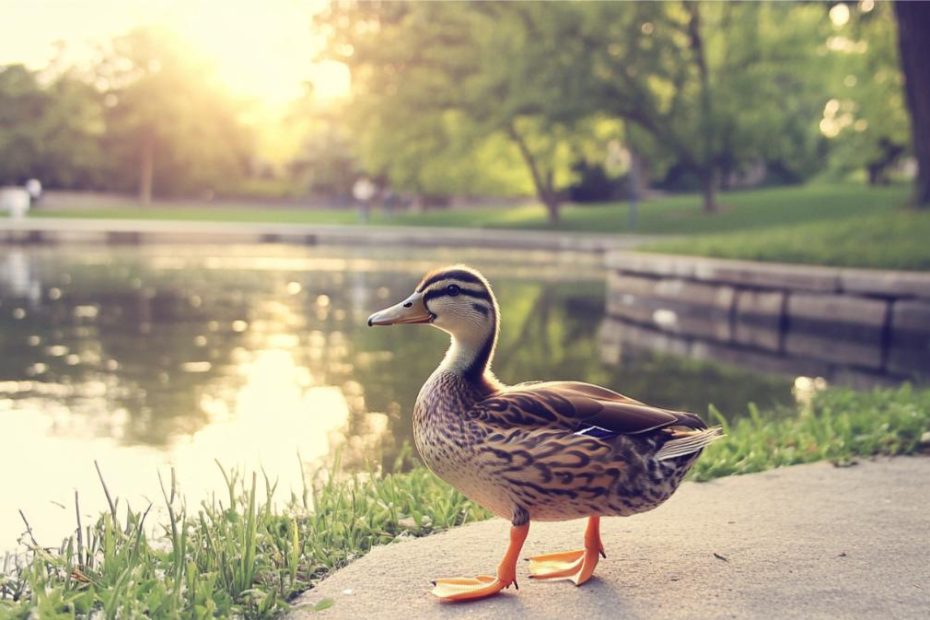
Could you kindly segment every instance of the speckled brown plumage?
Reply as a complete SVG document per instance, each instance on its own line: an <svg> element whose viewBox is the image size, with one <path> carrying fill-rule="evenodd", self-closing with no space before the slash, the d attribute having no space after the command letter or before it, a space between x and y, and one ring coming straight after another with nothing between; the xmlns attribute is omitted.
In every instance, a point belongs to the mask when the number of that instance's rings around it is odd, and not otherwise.
<svg viewBox="0 0 930 620"><path fill-rule="evenodd" d="M499 516L521 522L519 516L533 520L563 520L592 515L630 515L655 508L672 494L700 452L662 461L653 458L664 443L676 436L676 429L700 430L707 427L695 416L654 410L610 391L586 384L569 382L490 387L473 385L452 372L438 371L423 385L414 410L414 436L418 450L427 465L439 476ZM635 411L642 417L654 411L657 428L633 434L618 434L604 438L577 434L591 424L590 420L611 407ZM596 391L598 398L582 391Z"/></svg>

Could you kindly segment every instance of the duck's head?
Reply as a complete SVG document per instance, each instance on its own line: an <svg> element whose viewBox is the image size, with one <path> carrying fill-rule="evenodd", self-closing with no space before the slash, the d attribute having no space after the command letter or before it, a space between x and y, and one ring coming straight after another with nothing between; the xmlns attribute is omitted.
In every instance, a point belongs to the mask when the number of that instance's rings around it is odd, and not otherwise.
<svg viewBox="0 0 930 620"><path fill-rule="evenodd" d="M499 319L498 306L488 281L477 270L461 265L456 265L428 272L420 281L412 295L398 304L377 312L369 317L368 326L389 325L406 323L429 324L449 333L452 337L452 345L446 359L446 365L467 375L483 375L488 366L496 342Z"/></svg>

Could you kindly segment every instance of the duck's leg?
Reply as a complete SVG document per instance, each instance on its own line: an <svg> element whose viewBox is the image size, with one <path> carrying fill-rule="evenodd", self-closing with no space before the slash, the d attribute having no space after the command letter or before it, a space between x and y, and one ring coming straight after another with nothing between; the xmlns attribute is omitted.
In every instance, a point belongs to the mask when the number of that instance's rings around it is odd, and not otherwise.
<svg viewBox="0 0 930 620"><path fill-rule="evenodd" d="M576 585L580 585L590 579L598 562L599 555L606 557L600 537L599 528L600 516L591 516L588 521L584 539L584 548L579 550L542 555L530 558L530 572L532 578L541 579L571 579Z"/></svg>
<svg viewBox="0 0 930 620"><path fill-rule="evenodd" d="M525 521L520 525L512 525L510 532L510 542L507 550L497 569L497 576L482 575L474 578L461 578L439 579L434 582L435 587L431 593L445 601L457 601L484 598L495 594L508 587L512 584L519 589L516 579L516 563L529 530L529 522Z"/></svg>

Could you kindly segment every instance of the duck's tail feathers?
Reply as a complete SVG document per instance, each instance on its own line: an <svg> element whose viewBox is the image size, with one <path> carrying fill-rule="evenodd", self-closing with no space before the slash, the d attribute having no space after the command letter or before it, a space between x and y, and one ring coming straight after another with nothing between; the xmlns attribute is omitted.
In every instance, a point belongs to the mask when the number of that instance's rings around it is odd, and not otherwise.
<svg viewBox="0 0 930 620"><path fill-rule="evenodd" d="M720 426L697 431L686 431L684 432L676 431L674 438L666 442L660 450L656 453L655 458L658 460L666 460L695 453L711 443L725 436Z"/></svg>

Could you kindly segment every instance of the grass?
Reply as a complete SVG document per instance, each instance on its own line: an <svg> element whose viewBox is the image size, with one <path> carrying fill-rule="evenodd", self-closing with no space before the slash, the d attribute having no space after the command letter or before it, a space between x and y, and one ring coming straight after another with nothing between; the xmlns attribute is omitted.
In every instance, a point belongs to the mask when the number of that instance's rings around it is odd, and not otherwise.
<svg viewBox="0 0 930 620"><path fill-rule="evenodd" d="M915 389L905 385L899 388L859 392L842 388L830 388L815 395L809 404L800 406L797 411L787 410L761 412L751 405L748 414L729 422L712 408L711 417L725 428L726 438L709 446L693 468L690 477L697 482L725 476L759 472L778 467L828 460L837 464L848 464L858 457L910 455L930 451L930 389Z"/></svg>
<svg viewBox="0 0 930 620"><path fill-rule="evenodd" d="M875 213L892 214L905 202L909 189L905 186L869 187L851 183L819 184L738 191L720 194L721 212L710 216L702 214L700 197L695 194L669 196L641 203L636 233L663 235L686 235L761 230L776 226L848 220ZM626 202L594 205L564 205L559 225L549 223L544 209L540 205L497 206L439 209L419 213L399 212L392 215L373 210L370 220L371 224L390 225L558 230L584 232L629 233ZM31 212L29 217L120 218L154 220L186 220L326 224L359 224L359 217L354 209L280 208L242 203L232 206L199 202L159 203L145 208L128 200L124 203L97 208L93 207L54 209L41 207Z"/></svg>
<svg viewBox="0 0 930 620"><path fill-rule="evenodd" d="M85 617L102 612L103 617L203 618L236 616L250 618L276 617L290 607L287 602L325 576L376 546L411 536L419 536L486 517L487 513L420 466L409 473L379 477L356 476L346 481L306 485L301 497L292 497L285 508L276 509L272 500L275 485L267 480L258 485L254 474L247 480L220 468L228 487L228 496L189 509L176 494L174 479L163 486L166 515L158 524L147 524L148 509L139 512L112 500L109 511L84 527L78 519L77 531L56 548L46 548L25 534L26 557L17 561L8 555L0 581L0 618L37 618ZM108 499L111 494L100 476Z"/></svg>
<svg viewBox="0 0 930 620"><path fill-rule="evenodd" d="M247 480L221 469L228 486L228 497L188 509L174 492L174 480L163 486L166 517L153 528L145 524L149 510L138 512L111 501L110 510L85 527L78 520L76 533L56 548L44 548L27 533L23 538L28 551L18 562L7 556L0 582L0 618L118 617L273 617L284 612L297 594L373 547L410 536L420 536L489 516L420 466L407 473L380 477L358 476L345 481L305 485L304 493L277 510L271 499L275 486L265 479L262 493L254 475ZM709 447L692 472L692 479L701 480L826 459L845 464L860 456L913 454L927 447L930 430L930 391L905 388L861 393L843 389L827 389L798 411L757 412L730 424L712 412L726 428L727 438Z"/></svg>
<svg viewBox="0 0 930 620"><path fill-rule="evenodd" d="M733 258L862 267L906 269L929 269L930 261L930 212L914 212L903 208L910 190L906 185L870 187L852 183L820 184L729 192L720 195L721 211L711 217L701 212L699 195L679 195L660 198L641 204L636 233L675 237L646 246L645 250ZM625 202L589 206L565 205L560 225L549 224L542 207L535 205L442 209L421 213L372 213L370 223L377 225L472 227L610 233L630 233ZM358 214L352 209L317 209L277 208L243 204L228 206L199 203L163 203L143 208L129 201L109 206L34 210L30 217L56 217L239 222L270 222L288 224L359 224Z"/></svg>
<svg viewBox="0 0 930 620"><path fill-rule="evenodd" d="M653 243L641 248L646 251L761 261L827 265L844 267L910 270L930 270L930 213L904 212L893 211L888 213L868 214L845 220L816 222L804 224L777 226L758 232L735 232L703 235Z"/></svg>

